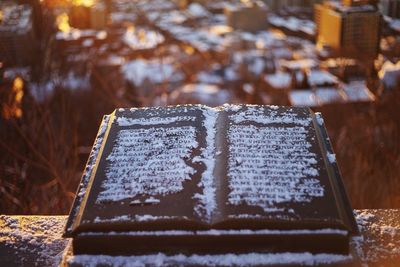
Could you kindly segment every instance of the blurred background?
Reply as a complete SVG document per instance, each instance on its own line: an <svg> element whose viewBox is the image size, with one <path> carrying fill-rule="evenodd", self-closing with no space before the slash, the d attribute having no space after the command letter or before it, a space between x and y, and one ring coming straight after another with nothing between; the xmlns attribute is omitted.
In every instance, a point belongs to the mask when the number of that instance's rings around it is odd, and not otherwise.
<svg viewBox="0 0 400 267"><path fill-rule="evenodd" d="M400 0L321 1L303 0L228 1L210 0L27 0L13 1L1 0L0 5L0 214L68 214L72 202L102 117L119 107L162 106L180 104L199 103L215 106L225 103L241 103L304 106L323 113L347 190L354 208L400 208Z"/></svg>

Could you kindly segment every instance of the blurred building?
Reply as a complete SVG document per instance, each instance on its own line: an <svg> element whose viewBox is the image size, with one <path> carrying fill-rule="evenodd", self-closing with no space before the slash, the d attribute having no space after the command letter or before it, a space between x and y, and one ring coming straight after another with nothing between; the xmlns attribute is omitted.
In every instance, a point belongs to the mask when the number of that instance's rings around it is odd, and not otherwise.
<svg viewBox="0 0 400 267"><path fill-rule="evenodd" d="M376 7L379 1L380 0L342 0L342 4L345 6L357 6L370 5L374 5L372 6Z"/></svg>
<svg viewBox="0 0 400 267"><path fill-rule="evenodd" d="M174 1L179 8L184 9L188 8L189 5L193 3L197 3L202 5L206 5L213 1L207 0L174 0Z"/></svg>
<svg viewBox="0 0 400 267"><path fill-rule="evenodd" d="M399 90L400 88L400 61L396 62L398 63L393 63L389 61L386 61L383 65L381 69L378 74L384 89L385 90Z"/></svg>
<svg viewBox="0 0 400 267"><path fill-rule="evenodd" d="M90 7L82 5L73 5L70 10L69 15L69 22L72 27L81 29L90 28Z"/></svg>
<svg viewBox="0 0 400 267"><path fill-rule="evenodd" d="M41 0L17 0L16 2L19 4L29 5L32 9L32 17L34 30L37 37L41 37L42 31L43 16L41 4Z"/></svg>
<svg viewBox="0 0 400 267"><path fill-rule="evenodd" d="M102 2L97 2L95 3L85 4L73 5L70 10L69 17L70 25L75 28L82 29L86 29L90 28L99 30L104 28L107 23L107 6Z"/></svg>
<svg viewBox="0 0 400 267"><path fill-rule="evenodd" d="M17 4L15 2L6 2L0 2L0 59L4 62L5 66L24 66L31 65L34 63L36 48L36 37L33 25L33 13L31 5Z"/></svg>
<svg viewBox="0 0 400 267"><path fill-rule="evenodd" d="M393 18L400 18L400 1L398 0L381 0L379 4L382 14Z"/></svg>
<svg viewBox="0 0 400 267"><path fill-rule="evenodd" d="M381 15L375 6L376 1L360 0L344 0L341 2L327 1L322 4L315 4L315 17L317 37L317 45L319 49L327 48L332 54L349 57L364 58L374 59L378 53L380 37L381 19Z"/></svg>
<svg viewBox="0 0 400 267"><path fill-rule="evenodd" d="M107 9L105 4L101 3L98 3L91 8L90 17L90 24L91 28L95 29L100 30L105 28L107 23Z"/></svg>
<svg viewBox="0 0 400 267"><path fill-rule="evenodd" d="M265 5L261 2L257 1L251 1L247 2L243 2L239 5L231 6L226 7L224 11L226 16L227 21L227 25L235 29L240 30L249 31L253 32L261 30L265 30L267 26L267 9Z"/></svg>
<svg viewBox="0 0 400 267"><path fill-rule="evenodd" d="M219 87L219 86L212 84L207 84L198 83L194 84L187 84L183 86L178 88L171 93L168 100L168 104L176 105L179 104L192 104L201 103L210 106L217 106L222 105L225 103L236 103L235 98L231 91Z"/></svg>
<svg viewBox="0 0 400 267"><path fill-rule="evenodd" d="M283 8L289 7L308 8L313 8L313 7L315 4L323 2L323 0L265 0L264 2L273 10L277 11Z"/></svg>

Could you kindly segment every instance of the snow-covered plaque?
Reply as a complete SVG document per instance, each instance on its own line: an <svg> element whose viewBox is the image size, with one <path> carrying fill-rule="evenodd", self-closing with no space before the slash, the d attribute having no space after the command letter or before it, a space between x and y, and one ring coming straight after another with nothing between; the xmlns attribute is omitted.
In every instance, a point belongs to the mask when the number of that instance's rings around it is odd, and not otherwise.
<svg viewBox="0 0 400 267"><path fill-rule="evenodd" d="M189 158L193 150L199 146L196 140L196 128L192 126L183 126L181 127L155 127L144 129L123 129L118 132L112 151L106 159L108 165L106 169L106 179L102 184L102 190L97 199L98 203L110 201L116 202L126 199L132 199L131 204L138 205L158 203L160 200L153 197L164 196L179 192L183 190L183 184L186 180L190 180L190 175L195 173L195 169L185 162L185 158Z"/></svg>
<svg viewBox="0 0 400 267"><path fill-rule="evenodd" d="M348 250L348 234L357 232L349 203L345 194L334 155L327 137L322 117L306 108L293 108L272 106L226 105L214 108L203 106L191 105L163 108L118 109L103 121L80 186L65 234L74 237L75 253L113 253L128 254L133 251L146 251L151 242L153 249L203 249L215 251L220 248L247 248L302 250L304 241L311 251L332 251L342 253ZM116 247L111 248L107 245L110 240L118 240ZM280 246L276 246L277 239L282 241ZM122 246L123 242L136 245Z"/></svg>
<svg viewBox="0 0 400 267"><path fill-rule="evenodd" d="M334 198L323 156L320 152L317 133L313 125L313 120L307 109L286 109L274 107L261 109L251 106L236 112L230 112L228 116L229 123L226 140L228 149L227 172L227 187L229 191L227 198L227 202L230 218L247 218L261 217L284 218L316 218L320 217L333 218L338 215L331 212L336 209Z"/></svg>

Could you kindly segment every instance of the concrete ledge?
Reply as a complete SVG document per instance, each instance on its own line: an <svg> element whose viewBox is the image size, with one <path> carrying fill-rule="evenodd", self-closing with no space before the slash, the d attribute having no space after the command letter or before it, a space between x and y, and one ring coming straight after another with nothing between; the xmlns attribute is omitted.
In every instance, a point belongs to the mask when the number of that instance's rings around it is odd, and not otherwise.
<svg viewBox="0 0 400 267"><path fill-rule="evenodd" d="M62 238L67 216L16 216L0 215L0 266L58 266L67 247L68 243L68 239ZM364 266L398 266L400 259L400 209L396 210L370 209L372 210L354 210L361 236L353 238L351 245ZM80 262L102 263L101 259L94 256L79 258L70 255L67 260L73 263ZM147 260L145 256L136 256L132 257L125 257L126 263L133 261L147 264L151 263L153 259ZM184 264L189 257L174 257L174 263L179 264ZM162 263L167 263L172 258L165 255L163 257L157 254L158 260ZM103 257L109 265L113 257ZM123 263L124 257L118 257L118 264ZM268 254L265 254L263 259L267 260Z"/></svg>

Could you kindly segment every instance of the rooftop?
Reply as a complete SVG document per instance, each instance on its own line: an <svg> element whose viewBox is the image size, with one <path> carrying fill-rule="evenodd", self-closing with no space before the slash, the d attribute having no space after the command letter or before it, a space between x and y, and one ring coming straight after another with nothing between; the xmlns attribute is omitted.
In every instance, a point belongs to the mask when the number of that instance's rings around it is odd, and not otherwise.
<svg viewBox="0 0 400 267"><path fill-rule="evenodd" d="M345 5L341 2L333 1L328 1L323 4L327 6L328 7L330 7L339 12L344 13L353 13L372 12L377 12L377 10L374 6L367 4L363 5L349 6Z"/></svg>

